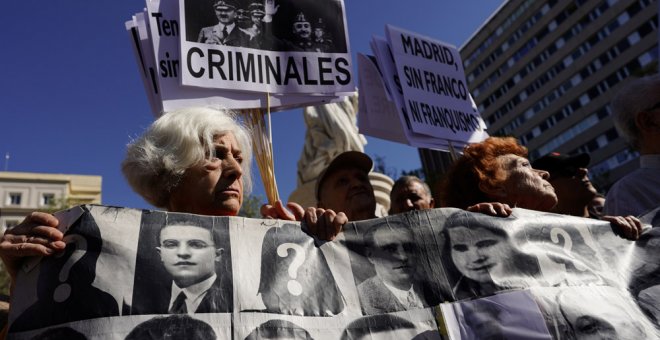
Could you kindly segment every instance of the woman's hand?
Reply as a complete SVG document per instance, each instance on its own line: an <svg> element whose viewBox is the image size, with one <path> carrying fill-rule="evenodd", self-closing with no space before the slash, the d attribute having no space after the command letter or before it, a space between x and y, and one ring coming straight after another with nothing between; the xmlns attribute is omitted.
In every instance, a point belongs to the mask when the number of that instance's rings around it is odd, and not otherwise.
<svg viewBox="0 0 660 340"><path fill-rule="evenodd" d="M277 201L272 205L265 204L261 208L261 213L264 218L269 218L296 221L301 221L305 231L310 235L322 240L329 241L333 240L341 231L343 227L349 220L343 212L337 213L329 209L310 207L305 210L299 204L292 202L287 203L286 209L281 201Z"/></svg>
<svg viewBox="0 0 660 340"><path fill-rule="evenodd" d="M343 212L335 213L333 210L313 207L308 207L305 214L303 226L306 226L308 234L315 236L321 240L330 241L334 240L337 235L342 231L343 225L348 222L348 218Z"/></svg>
<svg viewBox="0 0 660 340"><path fill-rule="evenodd" d="M18 225L6 231L0 242L0 256L5 265L7 271L10 276L14 280L22 262L22 258L30 256L48 256L65 249L66 245L63 241L63 233L57 229L59 222L53 215L41 212L34 212L29 215Z"/></svg>
<svg viewBox="0 0 660 340"><path fill-rule="evenodd" d="M642 232L642 224L640 220L633 216L604 216L600 219L610 222L614 233L620 236L629 240L637 240Z"/></svg>
<svg viewBox="0 0 660 340"><path fill-rule="evenodd" d="M511 215L512 211L508 204L501 203L497 202L486 202L482 203L479 203L468 207L466 210L472 212L477 212L492 216L503 217L507 217Z"/></svg>

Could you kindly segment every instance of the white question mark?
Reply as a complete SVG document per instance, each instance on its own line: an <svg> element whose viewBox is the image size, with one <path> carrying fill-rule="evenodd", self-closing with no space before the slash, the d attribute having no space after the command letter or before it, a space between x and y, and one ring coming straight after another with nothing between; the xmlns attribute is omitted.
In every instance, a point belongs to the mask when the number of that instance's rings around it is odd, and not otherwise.
<svg viewBox="0 0 660 340"><path fill-rule="evenodd" d="M559 228L553 228L551 231L550 236L553 243L559 244L559 235L564 239L563 249L566 255L570 255L572 252L572 245L573 243L569 233L563 229ZM586 271L588 268L576 261L574 264L575 268L580 271Z"/></svg>
<svg viewBox="0 0 660 340"><path fill-rule="evenodd" d="M288 269L288 273L292 280L289 280L287 284L287 288L290 293L295 296L301 295L303 290L301 284L295 280L297 277L297 272L300 267L304 262L305 258L305 251L303 247L297 244L293 243L284 243L278 246L277 251L277 255L284 258L288 256L288 249L294 250L294 256L292 261Z"/></svg>
<svg viewBox="0 0 660 340"><path fill-rule="evenodd" d="M75 264L77 262L83 257L87 250L87 241L83 236L76 234L72 234L64 237L63 240L67 245L73 243L75 244L76 248L66 261L59 274L58 278L61 283L56 288L53 295L53 299L57 302L62 302L69 298L71 291L71 285L66 282L68 278L70 270ZM64 253L59 254L55 257L61 257Z"/></svg>

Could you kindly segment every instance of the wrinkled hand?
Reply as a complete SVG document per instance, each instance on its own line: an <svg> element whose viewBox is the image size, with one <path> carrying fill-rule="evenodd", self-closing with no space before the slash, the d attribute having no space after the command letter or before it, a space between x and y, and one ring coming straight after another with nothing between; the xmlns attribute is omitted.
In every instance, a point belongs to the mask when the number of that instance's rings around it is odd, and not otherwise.
<svg viewBox="0 0 660 340"><path fill-rule="evenodd" d="M343 225L348 222L347 216L342 212L336 213L332 210L328 209L310 207L305 211L304 222L309 234L325 241L332 241L342 231Z"/></svg>
<svg viewBox="0 0 660 340"><path fill-rule="evenodd" d="M6 231L0 242L0 256L5 265L7 271L13 280L15 278L23 258L30 256L48 256L65 249L66 245L63 241L63 233L57 229L59 222L55 217L49 214L41 212L34 212L29 215L18 225Z"/></svg>
<svg viewBox="0 0 660 340"><path fill-rule="evenodd" d="M331 241L341 232L343 225L347 223L348 219L343 212L336 213L332 210L314 207L310 207L305 210L299 204L292 202L287 203L285 208L281 201L277 201L272 205L264 204L261 208L261 213L264 218L280 219L294 221L301 221L305 229L308 234L322 240Z"/></svg>
<svg viewBox="0 0 660 340"><path fill-rule="evenodd" d="M511 215L512 211L508 204L501 203L497 202L486 202L480 203L467 207L467 211L473 212L477 212L492 216L503 217L507 217Z"/></svg>
<svg viewBox="0 0 660 340"><path fill-rule="evenodd" d="M619 236L629 240L637 240L642 232L642 224L640 220L633 216L603 216L601 220L609 221L615 234L619 235Z"/></svg>
<svg viewBox="0 0 660 340"><path fill-rule="evenodd" d="M265 204L261 206L260 211L263 217L273 219L279 219L293 221L301 221L305 213L304 209L299 204L292 202L286 203L286 209L282 202L278 200L279 201L274 202L274 205Z"/></svg>

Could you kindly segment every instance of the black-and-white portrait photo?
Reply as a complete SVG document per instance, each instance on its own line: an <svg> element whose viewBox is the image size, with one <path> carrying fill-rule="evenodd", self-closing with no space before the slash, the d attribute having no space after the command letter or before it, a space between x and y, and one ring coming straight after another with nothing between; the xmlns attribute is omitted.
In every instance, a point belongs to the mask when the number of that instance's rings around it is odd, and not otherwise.
<svg viewBox="0 0 660 340"><path fill-rule="evenodd" d="M492 339L524 340L529 339L552 339L540 310L529 291L521 290L494 295L489 297L451 304L442 306L449 335L453 339L471 340Z"/></svg>
<svg viewBox="0 0 660 340"><path fill-rule="evenodd" d="M651 320L657 324L660 320L660 228L654 227L642 233L640 237L635 243L634 247L628 258L629 261L625 267L629 271L628 284L628 288L642 310Z"/></svg>
<svg viewBox="0 0 660 340"><path fill-rule="evenodd" d="M345 306L344 299L336 283L325 257L319 248L315 247L314 240L301 229L299 225L287 223L279 227L270 228L264 235L261 250L261 260L258 291L256 293L261 299L265 308L261 310L246 310L283 314L305 316L332 316L341 313Z"/></svg>
<svg viewBox="0 0 660 340"><path fill-rule="evenodd" d="M347 230L347 244L350 248L351 265L355 280L363 313L369 315L423 308L433 305L434 299L429 291L425 276L419 268L417 262L419 251L410 226L394 219L383 219L373 222L360 223L357 230Z"/></svg>
<svg viewBox="0 0 660 340"><path fill-rule="evenodd" d="M345 340L393 339L411 339L420 340L424 339L433 340L440 340L442 339L437 329L428 329L425 325L408 320L400 316L392 314L380 314L367 316L357 319L349 323L342 332L340 339Z"/></svg>
<svg viewBox="0 0 660 340"><path fill-rule="evenodd" d="M96 275L97 260L102 248L101 234L93 216L84 213L69 229L63 240L66 244L66 248L62 253L43 258L40 264L37 285L37 301L25 310L11 323L10 332L20 332L74 321L113 316L119 316L119 303L112 295L98 288L93 285Z"/></svg>
<svg viewBox="0 0 660 340"><path fill-rule="evenodd" d="M62 339L73 340L87 340L88 338L82 333L70 327L63 326L65 327L56 327L48 329L32 337L31 340L58 340Z"/></svg>
<svg viewBox="0 0 660 340"><path fill-rule="evenodd" d="M233 310L230 243L229 239L228 222L227 218L160 212L149 212L145 211L142 218L136 268L133 296L131 305L126 307L131 314L182 314L205 313L227 313Z"/></svg>
<svg viewBox="0 0 660 340"><path fill-rule="evenodd" d="M548 329L553 335L553 339L583 339L588 340L595 339L645 339L658 338L658 332L634 302L630 295L626 291L604 286L574 286L572 287L550 288L539 288L533 292L548 320L556 319L556 321L548 323Z"/></svg>
<svg viewBox="0 0 660 340"><path fill-rule="evenodd" d="M175 314L177 315L163 316L156 317L139 324L126 336L125 340L162 340L169 339L173 340L177 339L196 340L214 340L219 338L213 328L205 322L187 315Z"/></svg>
<svg viewBox="0 0 660 340"><path fill-rule="evenodd" d="M244 340L277 339L304 340L312 340L314 339L307 330L291 321L277 319L273 319L263 323L251 332Z"/></svg>
<svg viewBox="0 0 660 340"><path fill-rule="evenodd" d="M447 273L455 299L460 299L490 295L502 290L513 288L526 288L540 276L540 270L538 260L533 256L525 253L520 250L515 239L506 231L510 229L511 219L505 218L494 218L481 214L475 214L459 211L449 216L444 226L442 234L445 239L442 261Z"/></svg>
<svg viewBox="0 0 660 340"><path fill-rule="evenodd" d="M344 20L344 9L341 1L285 0L187 0L185 4L186 26L186 41L218 45L244 47L274 51L287 51L333 53L347 53L346 31Z"/></svg>

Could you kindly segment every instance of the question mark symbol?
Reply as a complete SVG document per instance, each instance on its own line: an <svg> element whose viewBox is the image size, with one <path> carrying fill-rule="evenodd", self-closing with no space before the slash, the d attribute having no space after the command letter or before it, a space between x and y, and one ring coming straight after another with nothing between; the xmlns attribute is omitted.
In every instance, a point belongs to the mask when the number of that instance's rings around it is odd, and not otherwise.
<svg viewBox="0 0 660 340"><path fill-rule="evenodd" d="M71 294L71 285L66 282L68 278L71 268L83 257L87 250L87 241L83 236L75 234L64 236L63 241L68 245L73 244L75 245L75 249L66 261L59 274L58 278L60 283L56 288L53 295L53 299L57 302L62 302L69 298ZM63 257L64 252L56 255L56 257Z"/></svg>
<svg viewBox="0 0 660 340"><path fill-rule="evenodd" d="M304 262L305 258L305 251L303 247L297 244L293 243L284 243L278 246L277 251L278 256L284 258L288 257L288 250L290 249L294 250L293 260L289 266L288 271L289 277L293 280L289 280L287 284L287 288L290 293L295 296L301 295L303 290L301 284L296 281L297 275L298 270Z"/></svg>
<svg viewBox="0 0 660 340"><path fill-rule="evenodd" d="M559 236L563 237L564 242L563 247L564 253L569 256L572 252L572 247L573 243L569 233L563 229L559 228L553 228L551 231L551 239L553 243L558 244L560 243ZM580 271L586 271L588 268L578 262L574 262L575 268Z"/></svg>

